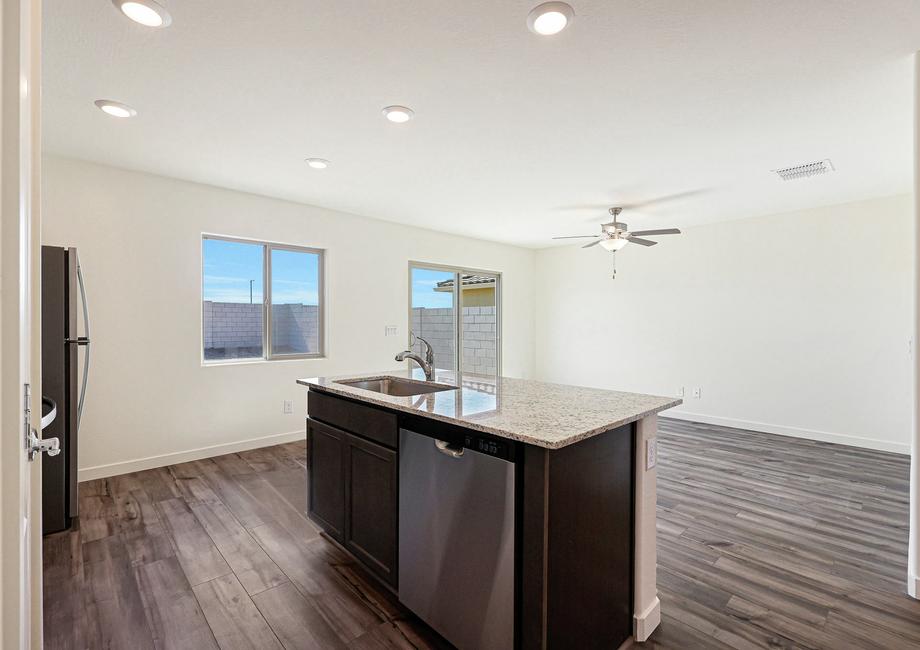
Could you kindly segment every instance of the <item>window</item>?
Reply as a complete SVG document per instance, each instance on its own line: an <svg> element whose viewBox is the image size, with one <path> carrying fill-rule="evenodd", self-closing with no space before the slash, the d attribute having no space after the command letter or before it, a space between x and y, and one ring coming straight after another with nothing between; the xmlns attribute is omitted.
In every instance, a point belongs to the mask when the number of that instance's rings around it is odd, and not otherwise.
<svg viewBox="0 0 920 650"><path fill-rule="evenodd" d="M500 345L500 274L412 263L410 267L410 346L417 352L421 352L423 345L415 340L416 336L424 338L433 348L436 368L495 377L500 373L501 350Z"/></svg>
<svg viewBox="0 0 920 650"><path fill-rule="evenodd" d="M202 289L203 357L205 362L237 360L321 357L323 353L323 306L322 302L323 250L205 235L202 242Z"/></svg>

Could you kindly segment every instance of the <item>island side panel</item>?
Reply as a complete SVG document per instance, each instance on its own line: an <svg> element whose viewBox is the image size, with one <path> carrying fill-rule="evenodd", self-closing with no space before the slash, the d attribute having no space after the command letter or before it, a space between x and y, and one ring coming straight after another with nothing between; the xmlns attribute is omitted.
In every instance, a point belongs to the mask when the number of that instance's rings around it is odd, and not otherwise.
<svg viewBox="0 0 920 650"><path fill-rule="evenodd" d="M524 445L524 452L521 506L518 535L520 539L518 568L520 572L518 604L517 648L545 650L546 646L546 570L548 535L548 460L549 450L531 445Z"/></svg>
<svg viewBox="0 0 920 650"><path fill-rule="evenodd" d="M639 421L636 426L635 467L635 570L633 628L633 635L636 641L645 642L659 624L661 618L660 603L657 593L657 578L656 574L657 558L656 515L657 450L655 467L647 468L648 446L652 443L657 448L657 415L652 415Z"/></svg>
<svg viewBox="0 0 920 650"><path fill-rule="evenodd" d="M525 453L521 554L522 584L520 634L521 648L617 648L632 635L633 599L634 425L627 425L556 450L546 450L527 447Z"/></svg>

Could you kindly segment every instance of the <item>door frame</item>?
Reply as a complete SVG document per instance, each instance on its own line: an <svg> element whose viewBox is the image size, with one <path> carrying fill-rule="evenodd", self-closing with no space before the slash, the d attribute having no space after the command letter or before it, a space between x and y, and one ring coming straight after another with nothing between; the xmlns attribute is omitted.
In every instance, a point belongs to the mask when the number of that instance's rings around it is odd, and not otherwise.
<svg viewBox="0 0 920 650"><path fill-rule="evenodd" d="M5 649L42 647L41 537L41 487L40 462L29 462L26 457L26 435L30 427L38 429L41 413L40 338L35 333L40 327L40 283L36 274L40 260L39 174L40 170L40 64L41 4L39 0L2 0L0 7L0 50L2 54L2 74L0 78L0 297L0 453L0 605L0 644ZM25 384L31 384L31 405L25 399ZM25 407L31 408L31 418L27 420Z"/></svg>
<svg viewBox="0 0 920 650"><path fill-rule="evenodd" d="M410 260L408 264L407 286L408 290L408 314L407 339L408 349L412 349L412 336L411 332L413 309L412 299L413 289L412 270L419 269L448 272L454 274L454 305L456 312L456 328L455 335L456 359L456 369L459 377L464 371L462 365L462 284L461 275L466 274L478 274L496 277L495 292L496 322L496 378L501 378L503 349L502 342L502 322L503 308L502 303L503 275L501 271L494 271L469 267ZM412 365L407 361L407 368Z"/></svg>

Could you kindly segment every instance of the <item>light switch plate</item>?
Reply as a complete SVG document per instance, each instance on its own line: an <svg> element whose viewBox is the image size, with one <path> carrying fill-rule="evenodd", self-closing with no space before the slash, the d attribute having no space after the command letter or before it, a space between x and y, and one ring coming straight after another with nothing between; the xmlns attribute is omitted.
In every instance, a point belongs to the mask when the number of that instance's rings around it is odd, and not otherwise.
<svg viewBox="0 0 920 650"><path fill-rule="evenodd" d="M397 326L393 325L389 325L385 326L385 336L389 337L398 335L397 334Z"/></svg>
<svg viewBox="0 0 920 650"><path fill-rule="evenodd" d="M283 400L283 414L293 414L293 400Z"/></svg>
<svg viewBox="0 0 920 650"><path fill-rule="evenodd" d="M696 400L701 398L701 388L698 387L693 389L693 396Z"/></svg>
<svg viewBox="0 0 920 650"><path fill-rule="evenodd" d="M653 439L646 440L646 470L652 470L657 464L657 439Z"/></svg>

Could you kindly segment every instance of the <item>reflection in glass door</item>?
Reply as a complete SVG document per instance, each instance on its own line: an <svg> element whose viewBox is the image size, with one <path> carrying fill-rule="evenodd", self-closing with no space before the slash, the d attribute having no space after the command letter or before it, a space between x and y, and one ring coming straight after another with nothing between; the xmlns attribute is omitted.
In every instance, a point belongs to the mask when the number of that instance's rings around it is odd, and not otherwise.
<svg viewBox="0 0 920 650"><path fill-rule="evenodd" d="M463 373L482 375L493 377L497 376L498 360L498 337L497 276L481 274L460 274L461 280L460 293L461 315L460 323L461 333L460 337Z"/></svg>
<svg viewBox="0 0 920 650"><path fill-rule="evenodd" d="M432 346L434 354L434 366L439 369L457 370L456 289L454 285L455 272L417 267L411 267L410 272L411 297L410 332L411 350L423 355L424 347L415 337L422 337ZM410 361L410 367L416 365Z"/></svg>

